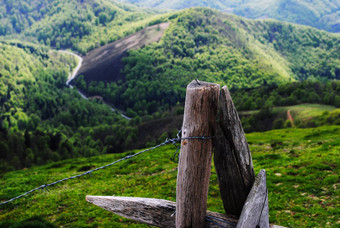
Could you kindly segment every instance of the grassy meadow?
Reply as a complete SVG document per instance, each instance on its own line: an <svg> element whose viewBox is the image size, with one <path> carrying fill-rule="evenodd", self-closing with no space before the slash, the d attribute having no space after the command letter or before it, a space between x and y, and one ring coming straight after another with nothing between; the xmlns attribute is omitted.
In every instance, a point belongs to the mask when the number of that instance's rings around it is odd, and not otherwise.
<svg viewBox="0 0 340 228"><path fill-rule="evenodd" d="M326 126L317 128L305 129L286 129L247 134L247 138L252 154L255 172L258 173L260 169L267 169L267 184L269 192L270 222L276 224L289 227L336 227L340 226L339 213L339 176L340 126ZM45 190L40 190L30 195L0 207L0 227L20 227L24 224L43 224L47 227L57 226L62 227L148 227L115 215L88 203L84 200L86 195L107 195L145 197L166 199L175 201L177 165L172 159L176 149L172 144L143 154L100 171L95 172L90 175L58 184ZM90 169L104 165L137 151L133 151L122 154L113 154L87 158L79 158L7 173L2 176L0 182L0 199L3 201L41 185L84 172ZM219 193L216 172L212 167L208 201L208 210L224 213Z"/></svg>
<svg viewBox="0 0 340 228"><path fill-rule="evenodd" d="M286 113L289 109L291 112L292 116L301 120L310 118L322 115L323 112L336 110L337 108L331 105L317 104L298 104L300 105L285 106L281 106L273 107L273 112L276 113ZM261 110L251 110L249 111L241 111L240 113L244 115L249 115L258 113Z"/></svg>

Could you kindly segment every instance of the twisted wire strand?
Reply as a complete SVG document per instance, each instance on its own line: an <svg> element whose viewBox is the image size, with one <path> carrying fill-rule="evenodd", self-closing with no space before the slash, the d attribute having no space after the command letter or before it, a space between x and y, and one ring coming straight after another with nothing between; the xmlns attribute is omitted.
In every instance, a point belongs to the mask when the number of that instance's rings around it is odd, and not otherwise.
<svg viewBox="0 0 340 228"><path fill-rule="evenodd" d="M76 175L66 178L47 184L42 185L36 188L30 190L22 194L3 202L0 202L0 206L16 200L25 196L35 191L49 187L59 183L62 182L84 176L92 173L93 172L106 168L115 164L132 158L141 154L155 149L163 146L167 144L172 143L174 144L182 140L189 139L200 139L204 140L208 139L212 139L214 137L208 137L202 136L200 137L187 137L181 138L179 137L171 139L167 139L162 143L134 154L126 156L111 163L91 170L85 172L81 174Z"/></svg>

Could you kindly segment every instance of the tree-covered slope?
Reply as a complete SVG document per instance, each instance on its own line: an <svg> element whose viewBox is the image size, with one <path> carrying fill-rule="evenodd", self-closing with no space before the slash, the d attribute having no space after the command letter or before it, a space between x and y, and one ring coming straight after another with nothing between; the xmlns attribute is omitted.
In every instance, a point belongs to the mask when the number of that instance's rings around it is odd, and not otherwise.
<svg viewBox="0 0 340 228"><path fill-rule="evenodd" d="M68 74L76 64L75 59L69 55L39 47L28 43L16 42L0 42L0 49L0 168L0 172L42 164L52 161L56 161L72 157L89 156L106 153L120 152L124 150L131 140L137 137L137 129L106 106L96 102L83 99L76 90L68 89L65 84Z"/></svg>
<svg viewBox="0 0 340 228"><path fill-rule="evenodd" d="M37 40L41 43L58 48L73 48L83 54L92 49L99 46L125 36L130 33L140 29L152 19L153 11L149 10L141 10L133 6L123 6L110 0L44 0L28 0L18 1L4 0L0 2L0 35L10 37L19 37L20 39Z"/></svg>
<svg viewBox="0 0 340 228"><path fill-rule="evenodd" d="M197 8L174 13L169 16L170 25L160 42L152 44L137 50L130 50L127 57L122 60L125 65L122 71L125 76L124 80L109 83L99 82L92 82L85 84L80 76L76 81L77 86L89 94L100 95L122 109L131 109L141 115L168 108L184 100L186 85L195 78L227 85L231 88L248 88L297 80L314 79L340 79L340 36L320 31L312 28L273 21L266 21L250 20L209 9Z"/></svg>
<svg viewBox="0 0 340 228"><path fill-rule="evenodd" d="M216 1L198 0L176 0L170 1L160 0L156 1L148 0L121 0L121 1L135 4L140 6L164 9L175 9L175 10L193 7L208 7L218 9L223 11L232 12L237 15L255 19L258 18L271 18L289 22L312 26L324 30L334 32L340 32L340 2L335 0L310 1L308 0L252 0L234 1L220 0Z"/></svg>

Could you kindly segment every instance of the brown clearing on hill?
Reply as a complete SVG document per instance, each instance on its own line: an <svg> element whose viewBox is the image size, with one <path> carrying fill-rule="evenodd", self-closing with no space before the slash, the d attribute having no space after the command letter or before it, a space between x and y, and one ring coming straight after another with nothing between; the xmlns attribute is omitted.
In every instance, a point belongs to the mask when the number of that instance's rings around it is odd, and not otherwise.
<svg viewBox="0 0 340 228"><path fill-rule="evenodd" d="M169 22L165 22L157 25L150 26L142 30L128 36L124 38L91 51L83 58L83 62L82 66L76 75L84 75L85 80L88 84L91 81L102 81L111 82L120 80L124 79L124 75L121 72L124 66L121 60L127 55L127 51L131 49L137 49L154 42L158 42L162 37L166 28L169 26Z"/></svg>
<svg viewBox="0 0 340 228"><path fill-rule="evenodd" d="M291 123L292 127L295 127L294 120L290 112L290 110L288 110L287 113L287 118Z"/></svg>

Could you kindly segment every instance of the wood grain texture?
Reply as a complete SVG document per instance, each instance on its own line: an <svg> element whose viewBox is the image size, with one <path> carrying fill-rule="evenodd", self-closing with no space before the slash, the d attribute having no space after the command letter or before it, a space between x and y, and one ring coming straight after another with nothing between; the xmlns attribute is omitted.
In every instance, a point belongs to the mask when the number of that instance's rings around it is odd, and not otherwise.
<svg viewBox="0 0 340 228"><path fill-rule="evenodd" d="M214 161L218 177L221 196L226 214L238 216L240 215L244 204L254 182L255 178L250 150L236 109L226 85L221 90L218 111L218 118L215 135L214 145L215 149L214 154Z"/></svg>
<svg viewBox="0 0 340 228"><path fill-rule="evenodd" d="M143 223L159 227L173 228L177 226L175 226L175 218L174 213L176 210L176 203L168 200L147 198L131 197L100 196L86 196L87 201L104 209L112 212L118 215ZM222 225L227 228L235 228L238 220L231 218L219 213L207 211L206 213L209 219L214 220L217 224L210 222L206 219L204 222L205 227L213 228L222 227L216 224ZM220 220L224 220L234 225L231 225L225 222L219 221ZM213 216L216 219L212 219Z"/></svg>
<svg viewBox="0 0 340 228"><path fill-rule="evenodd" d="M171 216L175 211L176 207L176 203L171 201L160 199L143 198L135 197L128 197L106 196L86 196L87 201L104 209L126 218L143 223L159 227L170 228L175 228L175 216ZM223 214L214 212L206 211L206 218L210 219L214 216L214 222L210 222L205 219L205 227L210 228L218 228L222 227L231 228L235 228L238 222L235 218L229 217ZM285 228L280 226L274 225L270 225L271 228ZM221 220L227 221L225 222L219 220Z"/></svg>
<svg viewBox="0 0 340 228"><path fill-rule="evenodd" d="M181 141L181 149L178 170L176 196L176 227L196 227L194 228L204 227L204 223L207 203L207 199L212 157L213 145L212 139L186 139ZM182 137L208 136L213 136L215 131L215 124L219 95L219 85L205 82L192 81L187 87L184 115L182 130Z"/></svg>
<svg viewBox="0 0 340 228"><path fill-rule="evenodd" d="M237 225L237 228L252 227L256 227L258 224L260 228L269 228L269 218L268 197L268 193L266 183L266 172L262 169L259 173L251 190L243 207L242 212Z"/></svg>

